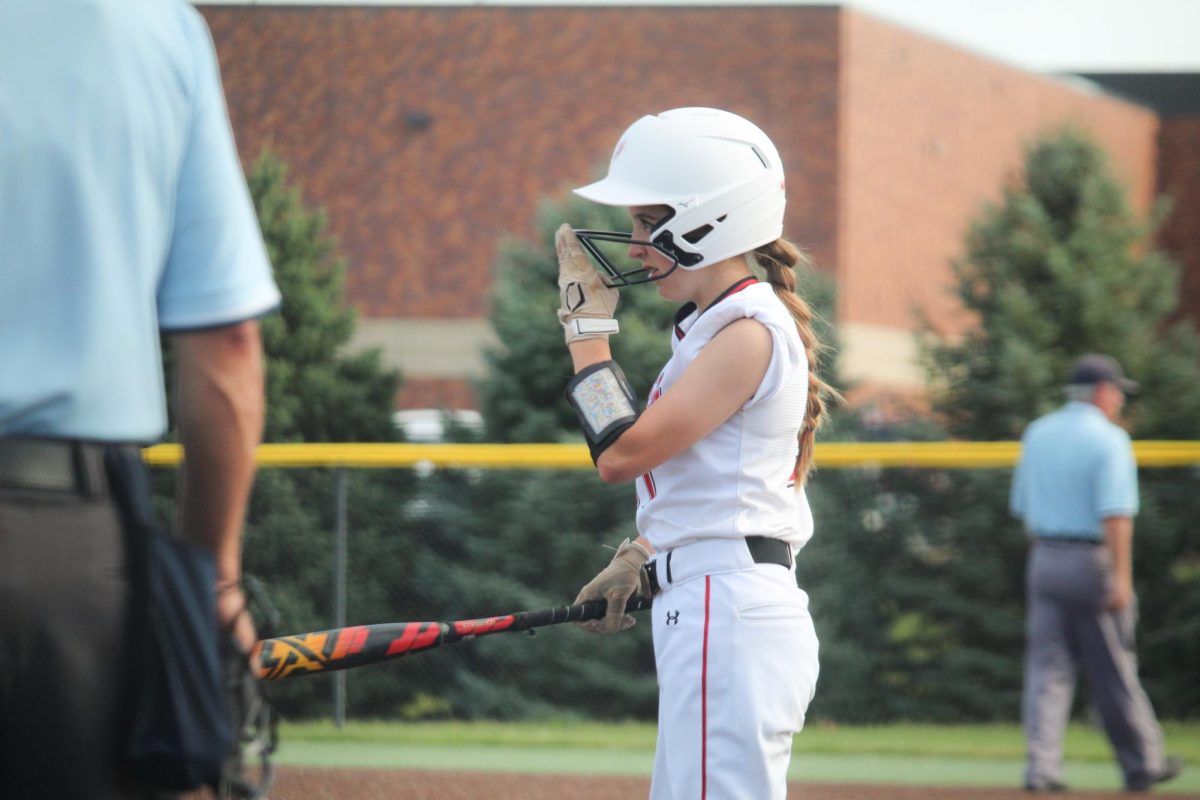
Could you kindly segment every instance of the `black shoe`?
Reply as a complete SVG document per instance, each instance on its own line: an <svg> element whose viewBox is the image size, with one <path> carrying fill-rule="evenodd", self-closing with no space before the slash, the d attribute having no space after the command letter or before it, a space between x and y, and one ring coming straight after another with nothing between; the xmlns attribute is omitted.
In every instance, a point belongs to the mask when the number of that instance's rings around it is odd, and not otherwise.
<svg viewBox="0 0 1200 800"><path fill-rule="evenodd" d="M1180 774L1184 765L1183 759L1178 756L1169 756L1166 760L1163 770L1153 774L1138 782L1128 782L1125 787L1126 791L1138 792L1147 791L1155 784L1166 782L1172 780Z"/></svg>
<svg viewBox="0 0 1200 800"><path fill-rule="evenodd" d="M1069 786L1061 781L1053 780L1043 780L1039 781L1027 781L1023 787L1026 792L1037 793L1060 793L1069 791Z"/></svg>

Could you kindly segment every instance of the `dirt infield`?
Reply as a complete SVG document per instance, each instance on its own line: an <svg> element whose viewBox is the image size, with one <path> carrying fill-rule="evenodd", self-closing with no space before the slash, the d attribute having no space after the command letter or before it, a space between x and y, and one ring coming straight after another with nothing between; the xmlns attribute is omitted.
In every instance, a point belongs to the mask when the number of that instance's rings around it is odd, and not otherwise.
<svg viewBox="0 0 1200 800"><path fill-rule="evenodd" d="M279 767L271 800L625 800L646 798L650 780L636 777L589 777L562 775L533 775L509 773L410 771L297 767ZM1027 800L1032 796L1019 790L942 787L797 783L790 784L788 797L798 800ZM1064 796L1073 800L1095 800L1146 796L1112 792L1074 791Z"/></svg>

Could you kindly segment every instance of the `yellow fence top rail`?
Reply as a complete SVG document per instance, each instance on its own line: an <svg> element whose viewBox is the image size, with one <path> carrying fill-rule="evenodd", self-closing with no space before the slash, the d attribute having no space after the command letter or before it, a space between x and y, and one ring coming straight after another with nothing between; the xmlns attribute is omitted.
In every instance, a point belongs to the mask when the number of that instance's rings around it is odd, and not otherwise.
<svg viewBox="0 0 1200 800"><path fill-rule="evenodd" d="M589 468L593 465L584 444L505 444L303 443L299 444L264 444L257 449L257 463L263 467L315 467L390 468L423 466L441 468L516 468L559 469ZM966 469L1009 467L1015 464L1020 448L1019 442L848 442L818 443L814 461L819 468L904 467L936 467ZM1172 467L1200 465L1200 441L1144 441L1133 442L1139 467ZM178 465L182 455L180 445L165 444L144 449L145 461L154 466Z"/></svg>

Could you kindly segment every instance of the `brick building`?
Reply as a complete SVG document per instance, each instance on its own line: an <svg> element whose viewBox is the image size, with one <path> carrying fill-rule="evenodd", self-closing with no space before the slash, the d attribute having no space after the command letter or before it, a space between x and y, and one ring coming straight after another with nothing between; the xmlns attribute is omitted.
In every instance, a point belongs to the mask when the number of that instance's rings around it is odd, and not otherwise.
<svg viewBox="0 0 1200 800"><path fill-rule="evenodd" d="M1153 109L1159 117L1159 129L1156 145L1156 193L1170 198L1172 209L1160 233L1160 242L1184 267L1181 291L1183 308L1200 323L1200 73L1112 73L1108 74L1084 74L1086 78L1117 94Z"/></svg>
<svg viewBox="0 0 1200 800"><path fill-rule="evenodd" d="M885 391L910 392L920 388L911 333L919 306L950 331L968 324L948 295L949 261L960 253L966 225L1020 165L1023 145L1046 129L1069 123L1086 128L1107 149L1137 208L1146 209L1169 176L1193 222L1175 224L1166 240L1191 269L1193 307L1200 308L1200 239L1194 221L1200 197L1200 116L1165 124L1154 108L1081 81L1029 73L838 5L645 6L376 5L203 5L219 54L232 120L245 163L268 145L286 160L308 203L324 207L348 263L348 293L361 318L357 343L383 346L386 358L406 373L400 407L472 407L470 380L481 374L480 348L490 340L486 316L498 243L504 235L531 236L537 207L596 177L621 131L641 114L684 105L714 105L740 113L759 123L778 144L788 175L789 205L784 232L836 278L843 367L848 375Z"/></svg>

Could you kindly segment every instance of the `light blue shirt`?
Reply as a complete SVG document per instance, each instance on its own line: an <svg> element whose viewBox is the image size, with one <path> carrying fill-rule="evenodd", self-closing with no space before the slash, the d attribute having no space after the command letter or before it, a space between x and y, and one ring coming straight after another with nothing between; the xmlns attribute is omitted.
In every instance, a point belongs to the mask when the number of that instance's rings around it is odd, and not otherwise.
<svg viewBox="0 0 1200 800"><path fill-rule="evenodd" d="M1027 530L1037 536L1103 536L1102 520L1114 516L1136 517L1139 507L1136 463L1129 434L1108 420L1096 406L1082 402L1071 402L1031 424L1023 434L1021 456L1015 472L1010 497L1010 509L1016 517L1023 519Z"/></svg>
<svg viewBox="0 0 1200 800"><path fill-rule="evenodd" d="M276 307L279 298L233 141L211 37L201 16L184 0L5 0L0 3L0 436L18 434L144 442L159 438L167 426L158 332L221 326L257 317Z"/></svg>

